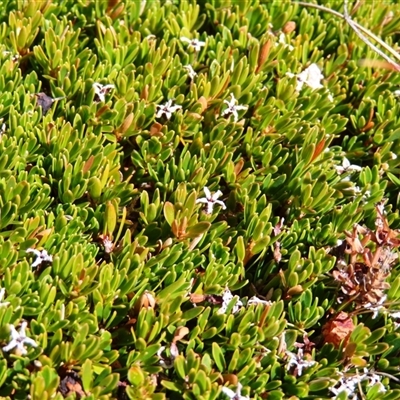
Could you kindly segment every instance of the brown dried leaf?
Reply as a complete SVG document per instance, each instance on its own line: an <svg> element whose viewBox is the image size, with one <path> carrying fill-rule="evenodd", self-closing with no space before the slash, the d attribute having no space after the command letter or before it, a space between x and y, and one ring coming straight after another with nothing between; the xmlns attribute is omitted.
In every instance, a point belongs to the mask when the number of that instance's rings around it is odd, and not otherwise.
<svg viewBox="0 0 400 400"><path fill-rule="evenodd" d="M202 294L201 294L194 293L190 294L190 301L195 304L203 302L206 300L207 296Z"/></svg>
<svg viewBox="0 0 400 400"><path fill-rule="evenodd" d="M149 91L149 86L147 85L145 85L142 90L142 91L140 95L140 99L146 100L148 99Z"/></svg>
<svg viewBox="0 0 400 400"><path fill-rule="evenodd" d="M287 295L291 297L302 293L304 290L302 286L301 285L297 285L292 287L287 290Z"/></svg>
<svg viewBox="0 0 400 400"><path fill-rule="evenodd" d="M94 161L94 157L92 154L85 163L82 170L84 174L85 173L88 172L92 166Z"/></svg>
<svg viewBox="0 0 400 400"><path fill-rule="evenodd" d="M242 157L234 167L234 173L236 177L238 176L242 169L244 165L244 160Z"/></svg>
<svg viewBox="0 0 400 400"><path fill-rule="evenodd" d="M114 10L110 16L113 21L117 19L121 14L123 11L125 7L124 3L122 1L119 6L116 8Z"/></svg>
<svg viewBox="0 0 400 400"><path fill-rule="evenodd" d="M284 26L282 30L284 34L289 34L295 30L296 28L296 23L293 21L288 21Z"/></svg>
<svg viewBox="0 0 400 400"><path fill-rule="evenodd" d="M175 236L175 237L179 238L180 234L180 228L179 224L177 220L174 220L171 225L171 229L173 233Z"/></svg>
<svg viewBox="0 0 400 400"><path fill-rule="evenodd" d="M201 105L202 107L201 112L203 113L208 107L208 103L207 99L203 96L201 96L198 100L198 101Z"/></svg>
<svg viewBox="0 0 400 400"><path fill-rule="evenodd" d="M161 130L163 126L163 125L157 122L154 122L150 128L150 135L153 136L160 137L164 135L161 132Z"/></svg>
<svg viewBox="0 0 400 400"><path fill-rule="evenodd" d="M316 146L312 157L310 163L312 163L323 151L325 146L326 140L324 139L322 139Z"/></svg>
<svg viewBox="0 0 400 400"><path fill-rule="evenodd" d="M189 332L189 329L186 327L180 326L182 327L178 327L175 332L174 337L172 342L175 343L180 340L184 338Z"/></svg>
<svg viewBox="0 0 400 400"><path fill-rule="evenodd" d="M347 343L349 338L355 327L352 320L347 313L341 312L335 316L323 326L322 332L324 339L324 343L332 343L337 349L341 342Z"/></svg>
<svg viewBox="0 0 400 400"><path fill-rule="evenodd" d="M124 121L119 128L119 132L123 134L124 133L128 130L132 123L134 118L134 114L132 113L130 113L125 119Z"/></svg>
<svg viewBox="0 0 400 400"><path fill-rule="evenodd" d="M259 56L258 61L258 65L256 71L257 74L261 69L265 62L269 54L272 43L269 39L265 44L261 47Z"/></svg>
<svg viewBox="0 0 400 400"><path fill-rule="evenodd" d="M156 305L156 301L153 295L149 292L145 291L139 298L135 303L133 310L133 315L138 315L141 309L143 308L150 309L148 308L154 309Z"/></svg>
<svg viewBox="0 0 400 400"><path fill-rule="evenodd" d="M237 375L233 374L226 374L222 375L224 383L228 383L227 382L233 386L237 386L239 381Z"/></svg>

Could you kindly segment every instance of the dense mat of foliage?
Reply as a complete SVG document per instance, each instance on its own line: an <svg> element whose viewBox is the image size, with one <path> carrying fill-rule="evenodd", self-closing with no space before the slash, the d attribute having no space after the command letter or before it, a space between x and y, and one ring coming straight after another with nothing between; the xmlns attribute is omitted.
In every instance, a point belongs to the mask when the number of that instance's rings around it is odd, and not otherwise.
<svg viewBox="0 0 400 400"><path fill-rule="evenodd" d="M162 1L4 1L0 1L1 18L0 41L0 274L0 397L7 399L229 399L324 399L333 398L400 399L400 374L400 280L396 249L399 245L400 129L400 72L363 65L359 61L379 58L339 17L290 1ZM400 38L400 8L393 2L351 4L352 17L395 48ZM340 0L323 4L342 13Z"/></svg>

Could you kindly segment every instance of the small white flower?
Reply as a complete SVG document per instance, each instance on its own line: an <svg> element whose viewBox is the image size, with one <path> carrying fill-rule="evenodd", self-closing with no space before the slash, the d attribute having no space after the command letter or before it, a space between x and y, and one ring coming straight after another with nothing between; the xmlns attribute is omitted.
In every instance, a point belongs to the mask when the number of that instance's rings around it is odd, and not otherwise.
<svg viewBox="0 0 400 400"><path fill-rule="evenodd" d="M345 157L344 156L342 163L342 165L336 165L335 168L337 172L339 175L343 173L344 172L348 172L352 173L354 172L358 172L362 171L362 167L361 167L357 165L352 165L349 160Z"/></svg>
<svg viewBox="0 0 400 400"><path fill-rule="evenodd" d="M95 93L98 97L101 102L105 102L105 95L109 93L111 90L115 88L116 87L112 84L103 85L99 83L96 82L92 85L95 90Z"/></svg>
<svg viewBox="0 0 400 400"><path fill-rule="evenodd" d="M368 199L371 195L371 194L370 190L366 190L364 194L363 195L363 199Z"/></svg>
<svg viewBox="0 0 400 400"><path fill-rule="evenodd" d="M110 253L112 252L115 246L114 245L112 241L107 237L103 240L104 251L109 254Z"/></svg>
<svg viewBox="0 0 400 400"><path fill-rule="evenodd" d="M174 114L177 110L182 109L182 106L178 105L173 105L173 104L172 100L168 100L167 103L161 105L157 105L158 110L156 116L156 118L159 118L164 114L168 120L171 118L173 112Z"/></svg>
<svg viewBox="0 0 400 400"><path fill-rule="evenodd" d="M298 76L298 86L300 86L300 91L304 84L305 84L311 88L313 90L319 89L323 87L321 83L321 81L325 78L322 74L320 69L317 64L311 64L310 66L301 72Z"/></svg>
<svg viewBox="0 0 400 400"><path fill-rule="evenodd" d="M247 396L243 396L241 395L241 391L243 387L239 381L238 383L236 391L237 392L232 391L232 390L225 386L222 388L222 392L232 400L249 400L249 397Z"/></svg>
<svg viewBox="0 0 400 400"><path fill-rule="evenodd" d="M226 288L222 296L223 298L223 302L221 307L218 311L218 314L222 314L226 313L229 304L233 298L234 297L228 288ZM232 309L232 313L235 313L239 311L240 307L242 307L243 303L238 299Z"/></svg>
<svg viewBox="0 0 400 400"><path fill-rule="evenodd" d="M270 301L262 300L255 296L254 296L250 298L247 303L248 307L250 305L256 305L261 304L267 306L271 306L272 304L272 302Z"/></svg>
<svg viewBox="0 0 400 400"><path fill-rule="evenodd" d="M219 190L212 195L211 194L211 193L207 187L204 187L204 192L206 196L205 198L200 198L196 200L196 204L200 203L205 204L207 205L206 210L206 214L212 214L215 204L219 204L222 208L224 211L226 208L225 203L222 201L217 199L222 195L222 192Z"/></svg>
<svg viewBox="0 0 400 400"><path fill-rule="evenodd" d="M286 350L286 354L290 357L287 363L287 369L289 370L292 366L296 366L298 376L301 376L302 374L303 369L306 368L310 367L316 364L316 362L314 361L303 360L303 350L299 347L297 354L291 352Z"/></svg>
<svg viewBox="0 0 400 400"><path fill-rule="evenodd" d="M279 37L278 42L275 43L275 46L278 46L279 44L283 44L285 48L289 48L289 51L293 51L294 49L294 47L286 42L286 36L283 32L279 34Z"/></svg>
<svg viewBox="0 0 400 400"><path fill-rule="evenodd" d="M31 264L31 267L34 268L40 265L44 262L52 262L53 260L52 255L49 255L45 249L44 249L41 251L35 249L30 248L25 251L28 253L33 253L36 257L35 261Z"/></svg>
<svg viewBox="0 0 400 400"><path fill-rule="evenodd" d="M394 311L396 312L391 312L390 315L391 318L398 319L400 318L400 311Z"/></svg>
<svg viewBox="0 0 400 400"><path fill-rule="evenodd" d="M237 122L239 117L238 115L238 111L243 110L247 110L249 106L245 105L239 105L237 104L237 100L234 96L232 92L231 95L231 101L225 100L224 99L224 103L228 105L228 108L226 109L222 112L222 116L229 114L230 115L231 113L234 117L234 121Z"/></svg>
<svg viewBox="0 0 400 400"><path fill-rule="evenodd" d="M393 160L397 159L397 155L395 153L391 152L390 151L390 156L392 160Z"/></svg>
<svg viewBox="0 0 400 400"><path fill-rule="evenodd" d="M192 66L189 64L183 67L188 71L188 74L191 80L193 80L197 75L197 74L194 70Z"/></svg>
<svg viewBox="0 0 400 400"><path fill-rule="evenodd" d="M297 81L296 92L300 92L305 84L313 90L322 88L324 86L320 83L324 78L318 65L314 63L300 73L296 75L290 72L285 75L290 77L297 76Z"/></svg>
<svg viewBox="0 0 400 400"><path fill-rule="evenodd" d="M4 302L3 300L5 295L5 288L1 288L0 291L0 307L7 306L11 303L8 302Z"/></svg>
<svg viewBox="0 0 400 400"><path fill-rule="evenodd" d="M162 354L165 350L166 348L165 346L161 346L157 352L157 355L160 359L159 363L163 368L168 369L172 368L175 358L179 355L179 351L175 343L171 343L170 348L170 357L163 357Z"/></svg>
<svg viewBox="0 0 400 400"><path fill-rule="evenodd" d="M13 53L9 51L5 50L2 53L2 54L4 57L11 56L11 60L14 62L15 62L20 58L22 57L18 54L13 55Z"/></svg>
<svg viewBox="0 0 400 400"><path fill-rule="evenodd" d="M339 386L335 388L336 387L332 387L328 389L336 396L332 399L336 399L340 394L340 393L344 392L346 393L348 398L352 399L356 399L358 398L356 393L354 393L358 386L359 382L361 382L364 378L364 376L359 376L355 375L350 377L344 377L342 373L342 376L338 382L335 385L339 384Z"/></svg>
<svg viewBox="0 0 400 400"><path fill-rule="evenodd" d="M379 375L375 373L371 372L366 368L364 368L364 372L365 378L369 380L369 382L367 386L370 387L374 386L375 384L379 384L379 392L383 393L387 391L385 387L381 382L382 377Z"/></svg>
<svg viewBox="0 0 400 400"><path fill-rule="evenodd" d="M181 41L189 44L189 47L191 47L197 52L201 51L201 47L204 47L206 43L207 42L200 41L197 39L190 39L185 37L181 37L180 39Z"/></svg>
<svg viewBox="0 0 400 400"><path fill-rule="evenodd" d="M356 375L346 376L342 373L340 373L341 377L339 381L335 384L340 386L336 388L334 387L328 389L331 391L337 396L332 399L336 399L340 393L345 392L349 399L358 399L357 393L354 392L358 389L359 383L367 379L369 379L368 375L371 375L365 367L364 372L366 371L366 373L362 374L357 373ZM374 375L376 374L371 374Z"/></svg>
<svg viewBox="0 0 400 400"><path fill-rule="evenodd" d="M286 73L287 76L292 77L296 76L297 80L296 91L299 92L304 88L304 84L314 90L319 89L324 87L321 82L324 78L323 74L317 64L314 63L300 73L296 75L290 72ZM328 99L332 102L334 101L332 94L328 92Z"/></svg>
<svg viewBox="0 0 400 400"><path fill-rule="evenodd" d="M8 345L4 346L2 351L8 352L16 347L18 352L22 355L28 354L26 348L25 350L25 345L29 345L33 347L38 347L37 343L32 339L26 336L25 330L27 326L27 322L24 321L21 325L19 332L17 332L14 326L10 324L11 336L11 340Z"/></svg>
<svg viewBox="0 0 400 400"><path fill-rule="evenodd" d="M166 348L165 346L160 346L159 350L157 351L157 355L160 359L162 355L162 354Z"/></svg>
<svg viewBox="0 0 400 400"><path fill-rule="evenodd" d="M400 90L395 90L393 93L394 95L400 97Z"/></svg>

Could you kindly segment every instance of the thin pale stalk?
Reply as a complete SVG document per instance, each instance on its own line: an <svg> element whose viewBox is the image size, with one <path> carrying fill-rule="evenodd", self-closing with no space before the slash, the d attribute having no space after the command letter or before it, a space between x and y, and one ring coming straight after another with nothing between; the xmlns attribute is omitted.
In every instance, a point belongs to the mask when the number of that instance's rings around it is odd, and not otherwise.
<svg viewBox="0 0 400 400"><path fill-rule="evenodd" d="M400 61L400 54L398 53L391 47L381 39L373 33L361 25L356 22L352 20L352 26L349 24L354 31L354 27L366 35L372 38L391 54L395 58ZM326 12L345 20L348 22L345 16L341 13L321 5L309 3L301 1L295 2L301 6L314 8L324 12ZM386 59L389 57L385 55L371 43L375 51ZM400 69L400 66L392 60L390 59L389 63L396 66L396 68Z"/></svg>
<svg viewBox="0 0 400 400"><path fill-rule="evenodd" d="M399 72L400 70L400 65L399 65L388 56L384 53L378 48L360 31L358 27L349 15L347 7L348 3L348 0L344 0L344 18L345 20L361 40L365 43L390 64L394 66Z"/></svg>

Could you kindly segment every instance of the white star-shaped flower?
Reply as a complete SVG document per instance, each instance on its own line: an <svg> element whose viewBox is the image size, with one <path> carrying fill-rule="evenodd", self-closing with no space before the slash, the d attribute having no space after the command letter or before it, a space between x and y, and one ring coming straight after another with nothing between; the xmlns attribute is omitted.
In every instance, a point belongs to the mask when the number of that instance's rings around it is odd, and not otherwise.
<svg viewBox="0 0 400 400"><path fill-rule="evenodd" d="M241 395L241 391L243 387L239 381L237 387L236 392L235 392L227 387L225 385L222 389L222 392L232 400L249 400L249 397L247 396L243 396Z"/></svg>
<svg viewBox="0 0 400 400"><path fill-rule="evenodd" d="M173 104L172 100L168 100L167 103L161 105L157 105L158 110L156 116L158 118L159 118L164 114L168 120L171 118L173 112L174 114L177 110L182 109L182 106L178 105L173 105Z"/></svg>
<svg viewBox="0 0 400 400"><path fill-rule="evenodd" d="M233 298L234 297L228 288L226 288L222 296L223 298L223 302L221 307L218 311L218 314L222 314L226 313L229 304ZM238 299L232 309L232 313L235 313L239 311L240 307L242 307L243 303Z"/></svg>
<svg viewBox="0 0 400 400"><path fill-rule="evenodd" d="M348 172L352 173L354 172L358 172L362 171L362 167L361 167L357 165L352 165L349 160L345 157L344 156L342 163L342 165L336 165L335 168L337 172L339 175L343 173L344 172Z"/></svg>
<svg viewBox="0 0 400 400"><path fill-rule="evenodd" d="M30 248L25 251L28 253L33 253L36 257L35 261L31 264L31 267L34 268L38 266L44 262L52 262L53 260L52 255L49 255L45 249L44 249L41 251L35 249Z"/></svg>
<svg viewBox="0 0 400 400"><path fill-rule="evenodd" d="M222 195L222 192L219 190L212 195L211 194L211 193L207 187L204 187L204 192L206 196L205 198L200 198L196 200L196 204L200 203L205 204L207 205L206 210L206 214L212 214L215 204L219 204L222 208L224 211L226 208L225 203L222 201L217 199Z"/></svg>
<svg viewBox="0 0 400 400"><path fill-rule="evenodd" d="M116 87L112 84L103 85L99 83L96 82L92 85L95 90L95 93L100 101L103 102L105 102L105 95L109 93L111 90L115 88Z"/></svg>
<svg viewBox="0 0 400 400"><path fill-rule="evenodd" d="M229 107L222 112L222 116L229 114L230 115L232 114L234 117L234 121L237 122L239 117L238 115L238 111L243 110L247 110L249 106L245 105L238 105L237 103L237 99L235 98L233 93L231 93L231 100L224 100L224 102Z"/></svg>
<svg viewBox="0 0 400 400"><path fill-rule="evenodd" d="M193 80L197 75L197 74L194 70L192 66L189 64L183 67L188 71L188 74L191 80Z"/></svg>
<svg viewBox="0 0 400 400"><path fill-rule="evenodd" d="M193 48L196 52L198 52L202 49L201 48L205 46L206 42L200 41L197 39L190 39L185 37L181 37L180 39L181 41L189 44L189 47Z"/></svg>
<svg viewBox="0 0 400 400"><path fill-rule="evenodd" d="M3 347L3 351L8 352L13 349L17 347L17 352L22 355L28 354L26 349L24 345L29 345L33 347L38 347L37 343L32 339L26 336L25 330L27 326L27 322L24 321L21 325L19 332L18 333L13 325L10 325L11 335L11 340L8 345Z"/></svg>
<svg viewBox="0 0 400 400"><path fill-rule="evenodd" d="M310 367L316 364L316 362L314 361L303 360L303 351L300 347L297 354L293 353L289 351L286 351L286 353L289 357L289 359L287 363L287 369L289 370L292 366L296 366L298 376L301 376L302 374L303 369L306 368Z"/></svg>

